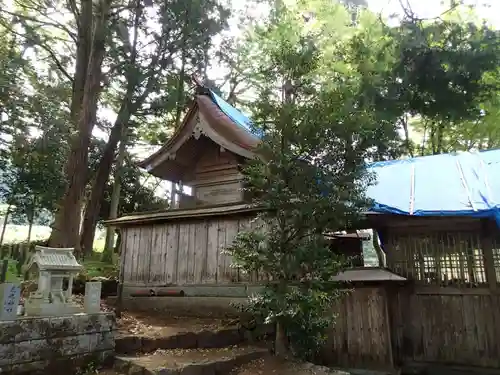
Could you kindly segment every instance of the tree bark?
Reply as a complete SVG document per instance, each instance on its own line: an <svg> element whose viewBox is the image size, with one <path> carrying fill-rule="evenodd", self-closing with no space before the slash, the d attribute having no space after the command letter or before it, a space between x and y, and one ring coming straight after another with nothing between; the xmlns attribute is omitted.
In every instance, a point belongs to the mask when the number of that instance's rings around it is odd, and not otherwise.
<svg viewBox="0 0 500 375"><path fill-rule="evenodd" d="M11 209L11 205L9 204L5 215L4 217L4 221L2 226L2 230L0 236L0 247L3 243L7 224Z"/></svg>
<svg viewBox="0 0 500 375"><path fill-rule="evenodd" d="M135 7L133 37L132 44L128 39L128 33L125 32L120 36L129 52L128 70L126 75L127 79L127 85L126 92L122 100L116 121L112 129L111 134L103 154L100 160L97 172L92 187L90 198L86 206L81 235L80 240L80 244L85 254L91 253L103 195L111 170L115 157L116 148L122 137L124 131L128 125L131 116L142 104L152 86L151 76L141 96L134 101L133 100L134 93L141 82L135 69L137 62L137 53L139 25L142 12L141 0L136 0ZM152 64L153 69L157 67Z"/></svg>
<svg viewBox="0 0 500 375"><path fill-rule="evenodd" d="M177 104L175 120L175 129L179 128L181 120L181 116L184 109L184 102L183 98L184 94L185 67L186 63L186 41L187 37L186 32L186 26L184 27L182 32L181 53L181 66L179 74L179 80L177 90ZM186 8L184 15L185 26L188 24L188 11Z"/></svg>
<svg viewBox="0 0 500 375"><path fill-rule="evenodd" d="M413 149L412 146L409 133L408 122L408 117L405 113L401 119L401 123L404 131L405 137L405 144L410 157L414 157Z"/></svg>
<svg viewBox="0 0 500 375"><path fill-rule="evenodd" d="M129 121L131 114L129 108L130 103L128 101L123 103L111 132L110 137L103 154L100 160L95 179L93 183L90 198L87 203L83 222L83 226L80 244L84 254L90 254L91 252L101 205L103 195L115 157L115 152L123 132L124 128Z"/></svg>
<svg viewBox="0 0 500 375"><path fill-rule="evenodd" d="M128 135L124 134L120 143L116 164L116 168L114 178L114 182L110 205L109 219L113 219L118 216L118 212L120 199L121 189L121 179L123 164L125 158L126 150L127 136ZM105 246L103 254L103 261L106 261L112 259L112 255L114 252L113 244L114 245L115 228L111 226L108 226L106 232Z"/></svg>
<svg viewBox="0 0 500 375"><path fill-rule="evenodd" d="M28 225L29 223L28 231L27 240L28 244L31 240L32 230L34 220L36 203L37 202L33 201L32 206L29 210L28 213Z"/></svg>
<svg viewBox="0 0 500 375"><path fill-rule="evenodd" d="M282 323L278 321L276 324L275 346L275 354L276 356L285 357L288 355L288 342L286 334L285 328Z"/></svg>
<svg viewBox="0 0 500 375"><path fill-rule="evenodd" d="M31 240L31 237L33 224L33 220L32 217L29 221L28 233L27 240L28 244Z"/></svg>
<svg viewBox="0 0 500 375"><path fill-rule="evenodd" d="M81 203L87 181L88 163L88 157L91 134L95 123L102 70L102 63L104 58L106 42L106 30L111 0L101 0L99 13L94 22L94 32L83 93L83 97L75 134L72 138L70 152L65 169L67 182L65 192L59 204L49 241L49 247L73 247L79 252L79 241L80 213ZM86 0L82 4L82 11L88 7L92 7L92 1Z"/></svg>
<svg viewBox="0 0 500 375"><path fill-rule="evenodd" d="M435 153L440 154L443 152L443 146L444 128L444 124L441 120L437 126L437 140L436 142L437 144Z"/></svg>
<svg viewBox="0 0 500 375"><path fill-rule="evenodd" d="M89 64L92 45L92 30L93 20L92 1L83 0L81 4L81 10L78 19L76 20L78 36L78 40L76 54L76 62L72 90L72 98L70 112L71 120L73 121L72 125L76 128L83 101L84 92L87 75L87 69Z"/></svg>

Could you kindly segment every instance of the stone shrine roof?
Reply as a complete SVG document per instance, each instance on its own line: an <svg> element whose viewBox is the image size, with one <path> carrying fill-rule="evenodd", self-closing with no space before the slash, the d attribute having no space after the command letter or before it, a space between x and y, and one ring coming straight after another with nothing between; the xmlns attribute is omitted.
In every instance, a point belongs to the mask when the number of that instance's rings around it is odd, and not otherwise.
<svg viewBox="0 0 500 375"><path fill-rule="evenodd" d="M83 266L79 264L73 253L74 248L53 248L38 246L35 247L35 252L27 266L27 270L36 264L40 270L76 271L75 272L82 270Z"/></svg>

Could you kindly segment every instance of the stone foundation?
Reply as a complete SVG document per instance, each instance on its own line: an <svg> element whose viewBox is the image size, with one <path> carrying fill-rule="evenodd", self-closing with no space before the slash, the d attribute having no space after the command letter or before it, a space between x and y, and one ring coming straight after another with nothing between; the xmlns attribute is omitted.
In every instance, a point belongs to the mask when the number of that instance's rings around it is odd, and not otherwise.
<svg viewBox="0 0 500 375"><path fill-rule="evenodd" d="M58 374L74 374L79 366L84 366L92 362L95 365L112 359L114 354L116 325L114 314L110 313L80 314L57 317L25 317L12 321L0 321L0 373L17 374L47 373Z"/></svg>
<svg viewBox="0 0 500 375"><path fill-rule="evenodd" d="M144 312L153 311L160 311L165 314L177 316L212 317L216 318L229 317L238 317L240 313L231 305L235 303L239 304L247 302L247 298L210 297L123 297L123 310ZM116 297L108 297L107 302L113 305L116 303Z"/></svg>

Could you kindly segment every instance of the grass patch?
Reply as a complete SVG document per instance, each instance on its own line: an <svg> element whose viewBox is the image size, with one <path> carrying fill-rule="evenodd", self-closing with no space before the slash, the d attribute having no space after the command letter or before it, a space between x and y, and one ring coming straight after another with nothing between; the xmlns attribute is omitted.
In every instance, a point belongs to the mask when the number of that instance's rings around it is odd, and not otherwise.
<svg viewBox="0 0 500 375"><path fill-rule="evenodd" d="M6 282L13 283L19 283L21 282L23 278L21 278L23 277L18 275L17 265L17 261L10 259L9 260L8 267L6 277Z"/></svg>
<svg viewBox="0 0 500 375"><path fill-rule="evenodd" d="M101 261L102 253L100 252L94 252L91 256L86 258L83 262L85 273L89 278L94 277L101 277L99 276L108 277L118 277L118 270L119 258L115 253L113 256L113 263L106 263Z"/></svg>
<svg viewBox="0 0 500 375"><path fill-rule="evenodd" d="M26 241L28 237L29 227L26 225L22 225L8 224L4 235L3 244L7 244L20 243ZM33 225L32 229L30 241L38 241L45 240L49 238L52 229L48 226ZM95 237L93 245L93 249L95 252L102 253L105 243L106 231L97 227Z"/></svg>

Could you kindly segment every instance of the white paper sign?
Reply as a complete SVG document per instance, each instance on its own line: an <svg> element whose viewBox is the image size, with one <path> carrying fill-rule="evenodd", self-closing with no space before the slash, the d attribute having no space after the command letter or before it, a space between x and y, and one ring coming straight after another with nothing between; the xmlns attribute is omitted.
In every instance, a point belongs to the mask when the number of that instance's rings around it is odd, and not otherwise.
<svg viewBox="0 0 500 375"><path fill-rule="evenodd" d="M84 310L87 313L96 313L100 312L101 295L101 291L102 283L100 282L87 282L85 287Z"/></svg>
<svg viewBox="0 0 500 375"><path fill-rule="evenodd" d="M2 283L0 286L0 297L1 305L0 316L0 320L15 320L17 316L18 308L20 297L20 286L12 283Z"/></svg>

